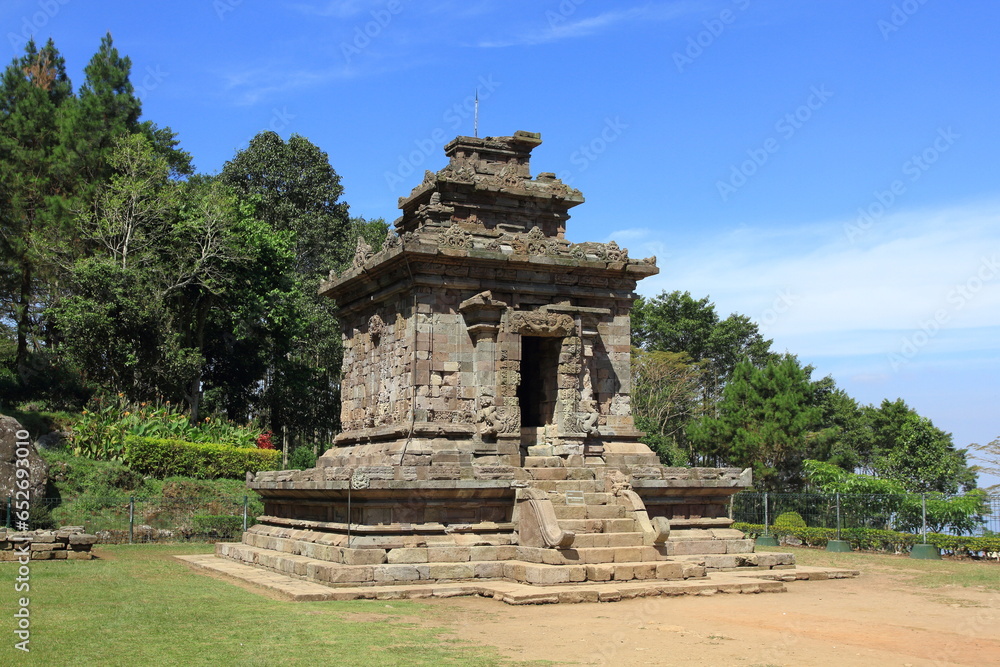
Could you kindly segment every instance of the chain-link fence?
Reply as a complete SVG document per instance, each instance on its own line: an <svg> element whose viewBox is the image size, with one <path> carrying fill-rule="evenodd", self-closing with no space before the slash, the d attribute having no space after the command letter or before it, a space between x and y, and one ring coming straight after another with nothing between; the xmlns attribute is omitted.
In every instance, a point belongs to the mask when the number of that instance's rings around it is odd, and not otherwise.
<svg viewBox="0 0 1000 667"><path fill-rule="evenodd" d="M739 523L758 525L839 529L876 529L921 534L929 532L957 535L989 535L1000 533L1000 496L985 496L974 494L952 497L943 497L938 494L905 494L883 495L799 493L771 493L741 492L732 497L729 516Z"/></svg>
<svg viewBox="0 0 1000 667"><path fill-rule="evenodd" d="M13 498L1 499L3 524L12 530L51 528L68 525L83 526L86 532L98 536L99 542L112 544L142 542L238 540L243 532L264 511L259 497L255 494L234 496L198 496L184 495L153 497L122 496L30 499L27 525L21 522L23 515L14 510L17 506Z"/></svg>

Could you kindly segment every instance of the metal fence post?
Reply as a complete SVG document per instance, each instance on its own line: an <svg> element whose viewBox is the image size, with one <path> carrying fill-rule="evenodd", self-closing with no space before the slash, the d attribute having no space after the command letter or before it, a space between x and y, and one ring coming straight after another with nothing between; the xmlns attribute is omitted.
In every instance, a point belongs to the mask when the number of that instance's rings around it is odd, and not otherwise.
<svg viewBox="0 0 1000 667"><path fill-rule="evenodd" d="M248 496L244 494L243 501L243 511L242 515L243 519L243 531L246 532L248 528Z"/></svg>
<svg viewBox="0 0 1000 667"><path fill-rule="evenodd" d="M134 497L130 495L129 504L129 544L133 544L134 528Z"/></svg>
<svg viewBox="0 0 1000 667"><path fill-rule="evenodd" d="M922 492L921 496L922 508L922 543L927 545L926 535L927 537L926 514L926 494Z"/></svg>
<svg viewBox="0 0 1000 667"><path fill-rule="evenodd" d="M836 505L837 527L837 540L839 541L842 539L841 534L841 515L840 496L840 492L836 492Z"/></svg>
<svg viewBox="0 0 1000 667"><path fill-rule="evenodd" d="M765 491L763 494L764 510L764 534L769 536L769 526L768 503L768 492Z"/></svg>

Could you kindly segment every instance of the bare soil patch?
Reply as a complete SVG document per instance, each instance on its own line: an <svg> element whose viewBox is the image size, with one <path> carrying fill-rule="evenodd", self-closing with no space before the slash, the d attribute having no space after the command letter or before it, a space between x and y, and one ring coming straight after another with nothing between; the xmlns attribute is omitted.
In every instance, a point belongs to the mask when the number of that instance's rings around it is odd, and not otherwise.
<svg viewBox="0 0 1000 667"><path fill-rule="evenodd" d="M863 576L853 579L788 583L788 592L772 594L692 596L638 599L613 603L513 607L477 597L429 601L460 638L498 647L506 656L518 660L547 660L567 664L602 665L912 665L1000 665L1000 570L997 586L926 585L927 561L911 567L906 559L857 556ZM805 554L801 560L815 560L814 554ZM955 568L955 563L940 566Z"/></svg>

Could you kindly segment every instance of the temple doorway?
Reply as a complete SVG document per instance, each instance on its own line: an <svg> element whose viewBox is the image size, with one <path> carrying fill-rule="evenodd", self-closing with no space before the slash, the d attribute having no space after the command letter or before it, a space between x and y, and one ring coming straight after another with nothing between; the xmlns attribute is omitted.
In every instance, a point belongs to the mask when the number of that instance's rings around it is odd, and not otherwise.
<svg viewBox="0 0 1000 667"><path fill-rule="evenodd" d="M522 336L521 341L520 383L517 392L522 427L540 427L553 424L558 394L558 368L562 341L561 337Z"/></svg>

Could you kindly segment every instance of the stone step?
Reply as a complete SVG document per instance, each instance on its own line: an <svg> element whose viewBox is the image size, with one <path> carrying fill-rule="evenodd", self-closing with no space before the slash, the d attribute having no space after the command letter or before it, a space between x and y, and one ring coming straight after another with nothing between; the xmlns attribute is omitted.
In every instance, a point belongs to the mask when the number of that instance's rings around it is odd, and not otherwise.
<svg viewBox="0 0 1000 667"><path fill-rule="evenodd" d="M570 505L558 504L552 503L557 519L623 519L627 517L626 508L621 505Z"/></svg>
<svg viewBox="0 0 1000 667"><path fill-rule="evenodd" d="M617 504L613 495L608 493L598 492L593 493L587 492L553 492L548 492L549 499L554 505L563 504L572 504L578 502L582 496L584 505L600 505Z"/></svg>
<svg viewBox="0 0 1000 667"><path fill-rule="evenodd" d="M582 533L576 535L572 545L574 548L605 547L620 547L643 546L643 534L639 532L620 532L616 533Z"/></svg>
<svg viewBox="0 0 1000 667"><path fill-rule="evenodd" d="M664 560L672 555L671 545L659 546L590 547L573 547L562 549L518 546L515 557L521 561L554 565L591 564L625 562L650 562Z"/></svg>
<svg viewBox="0 0 1000 667"><path fill-rule="evenodd" d="M588 581L675 580L705 577L705 566L696 562L674 561L626 561L561 565L520 561L474 561L458 563L434 563L362 565L346 565L320 561L301 556L234 543L221 543L216 545L216 556L326 585L370 585L407 584L417 582L484 580L500 579L538 585L550 585Z"/></svg>
<svg viewBox="0 0 1000 667"><path fill-rule="evenodd" d="M705 565L709 571L745 571L749 569L766 570L775 570L788 569L794 567L794 555L789 553L782 553L771 552L763 553L712 554L704 555L677 555L673 560Z"/></svg>
<svg viewBox="0 0 1000 667"><path fill-rule="evenodd" d="M559 603L610 602L648 596L704 595L718 593L755 593L784 591L784 580L832 578L843 576L857 576L857 572L814 569L808 576L797 577L797 571L783 570L780 580L755 578L745 573L712 573L708 576L684 580L655 579L619 581L612 580L538 586L510 581L484 579L450 583L427 582L329 586L306 582L299 578L275 573L209 554L174 557L193 566L264 588L292 600L347 600L368 599L389 600L478 595L517 605Z"/></svg>
<svg viewBox="0 0 1000 667"><path fill-rule="evenodd" d="M605 489L604 483L596 480L551 479L535 479L530 482L532 487L549 492L581 491L585 493L603 493Z"/></svg>
<svg viewBox="0 0 1000 667"><path fill-rule="evenodd" d="M570 530L578 534L597 533L636 532L636 525L634 520L630 518L623 518L621 519L560 519L558 523L563 530Z"/></svg>

